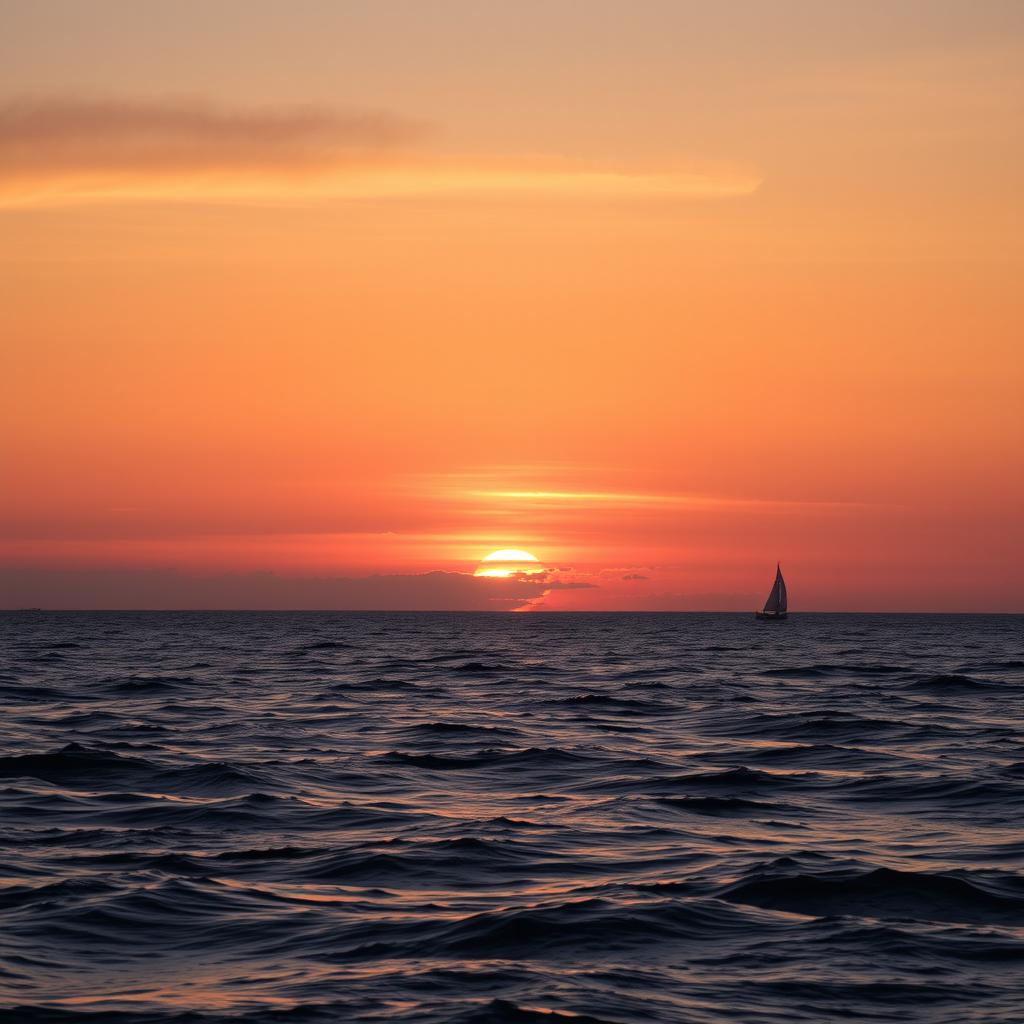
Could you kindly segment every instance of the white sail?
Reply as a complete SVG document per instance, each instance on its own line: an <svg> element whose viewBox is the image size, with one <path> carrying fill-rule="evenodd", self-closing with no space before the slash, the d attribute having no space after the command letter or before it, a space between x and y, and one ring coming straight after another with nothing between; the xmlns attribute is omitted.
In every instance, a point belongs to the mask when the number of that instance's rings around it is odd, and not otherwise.
<svg viewBox="0 0 1024 1024"><path fill-rule="evenodd" d="M787 612L787 592L785 582L781 573L781 568L777 565L777 574L771 591L763 609L765 613L779 614Z"/></svg>

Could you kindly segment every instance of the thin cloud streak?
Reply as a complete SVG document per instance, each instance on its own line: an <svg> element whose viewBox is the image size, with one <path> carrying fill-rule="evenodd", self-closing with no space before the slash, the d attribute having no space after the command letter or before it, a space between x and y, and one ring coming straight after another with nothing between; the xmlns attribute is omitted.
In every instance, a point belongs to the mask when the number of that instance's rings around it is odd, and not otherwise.
<svg viewBox="0 0 1024 1024"><path fill-rule="evenodd" d="M825 500L743 498L723 496L615 492L502 490L471 490L464 493L468 497L499 502L506 501L566 507L579 506L658 506L678 508L749 508L753 510L815 507L820 508L843 508L864 507L865 503Z"/></svg>
<svg viewBox="0 0 1024 1024"><path fill-rule="evenodd" d="M137 101L20 98L0 105L0 206L56 205L95 202L192 200L254 201L418 197L546 197L590 199L707 198L747 195L758 189L760 177L749 169L725 163L682 164L656 169L612 167L545 157L480 158L470 155L441 157L410 150L426 133L424 123L382 110L333 110L314 106L236 110L191 100Z"/></svg>

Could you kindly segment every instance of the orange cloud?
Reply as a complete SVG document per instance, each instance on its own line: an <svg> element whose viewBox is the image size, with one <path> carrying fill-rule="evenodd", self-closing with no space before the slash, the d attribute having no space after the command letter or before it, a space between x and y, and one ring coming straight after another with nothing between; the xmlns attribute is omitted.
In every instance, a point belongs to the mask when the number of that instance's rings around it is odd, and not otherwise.
<svg viewBox="0 0 1024 1024"><path fill-rule="evenodd" d="M750 194L761 182L752 170L720 162L655 168L626 168L540 157L489 158L411 154L408 145L425 135L422 123L384 111L338 111L315 107L234 110L194 101L129 102L120 100L14 99L0 107L0 205L36 205L133 200L223 200L357 198L448 195L573 196L584 198L711 197Z"/></svg>

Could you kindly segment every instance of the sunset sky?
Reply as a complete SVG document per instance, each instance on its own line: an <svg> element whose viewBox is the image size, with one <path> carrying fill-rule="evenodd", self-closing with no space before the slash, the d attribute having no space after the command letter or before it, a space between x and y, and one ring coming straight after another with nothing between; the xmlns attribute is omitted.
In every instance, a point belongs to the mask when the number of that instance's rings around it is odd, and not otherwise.
<svg viewBox="0 0 1024 1024"><path fill-rule="evenodd" d="M3 398L0 420L0 606L627 609L752 609L764 599L781 560L795 610L1024 610L1024 215L1024 3L989 0L880 3L482 0L0 1L0 284ZM473 574L495 549L529 551L545 571L504 577Z"/></svg>

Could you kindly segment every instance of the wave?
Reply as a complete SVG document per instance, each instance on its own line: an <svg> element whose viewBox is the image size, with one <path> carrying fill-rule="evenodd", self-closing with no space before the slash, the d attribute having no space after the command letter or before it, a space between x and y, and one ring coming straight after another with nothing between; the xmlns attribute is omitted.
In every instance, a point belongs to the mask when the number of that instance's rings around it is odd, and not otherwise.
<svg viewBox="0 0 1024 1024"><path fill-rule="evenodd" d="M328 851L322 847L299 847L290 846L282 847L254 848L228 851L214 855L214 859L221 861L244 862L255 862L283 860L287 861L323 855Z"/></svg>
<svg viewBox="0 0 1024 1024"><path fill-rule="evenodd" d="M0 758L0 778L32 778L78 790L143 787L159 792L180 795L203 793L245 792L267 784L267 777L259 772L220 761L178 766L158 764L144 758L126 756L110 749L99 749L71 743L55 751ZM129 750L154 749L149 745L119 744Z"/></svg>
<svg viewBox="0 0 1024 1024"><path fill-rule="evenodd" d="M506 727L473 725L466 723L443 721L433 721L405 727L402 731L409 735L422 736L429 740L439 737L472 738L483 736L508 735L517 731Z"/></svg>
<svg viewBox="0 0 1024 1024"><path fill-rule="evenodd" d="M102 682L108 685L110 690L121 693L153 693L179 691L183 686L195 682L195 677L190 675L161 675L157 676L133 676L125 678L107 677Z"/></svg>
<svg viewBox="0 0 1024 1024"><path fill-rule="evenodd" d="M112 751L88 748L77 743L71 743L57 750L47 753L0 757L0 778L30 777L57 784L82 782L83 788L113 779L125 783L153 772L155 767L146 761L127 758Z"/></svg>
<svg viewBox="0 0 1024 1024"><path fill-rule="evenodd" d="M1024 922L1024 895L994 893L975 882L958 876L877 868L863 873L826 875L803 873L781 877L759 876L739 883L722 892L722 897L733 902L818 917L842 915L890 919L1021 926Z"/></svg>
<svg viewBox="0 0 1024 1024"><path fill-rule="evenodd" d="M587 1014L564 1012L552 1008L534 1009L524 1008L511 1001L500 999L494 999L485 1006L471 1009L453 1019L453 1024L617 1024L616 1021Z"/></svg>
<svg viewBox="0 0 1024 1024"><path fill-rule="evenodd" d="M759 801L736 797L706 796L702 797L659 797L660 804L677 809L702 814L738 814L778 812L790 812L798 809L791 805Z"/></svg>
<svg viewBox="0 0 1024 1024"><path fill-rule="evenodd" d="M454 839L393 843L379 848L336 850L302 857L292 870L295 878L319 884L357 884L414 890L426 880L454 884L468 873L478 878L495 873L519 872L547 859L538 845L520 840L459 837Z"/></svg>
<svg viewBox="0 0 1024 1024"><path fill-rule="evenodd" d="M380 760L390 763L441 771L502 767L536 768L541 769L571 765L580 765L593 761L592 757L556 748L533 748L508 750L495 748L488 748L463 755L455 754L424 754L399 751L392 751L380 756Z"/></svg>
<svg viewBox="0 0 1024 1024"><path fill-rule="evenodd" d="M907 689L914 690L923 690L935 693L962 693L967 694L1008 688L1006 684L1001 684L985 679L979 679L959 674L939 674L916 679L907 685Z"/></svg>
<svg viewBox="0 0 1024 1024"><path fill-rule="evenodd" d="M868 716L841 709L815 709L808 711L754 714L738 721L729 730L729 734L774 738L796 741L838 740L846 738L853 740L877 739L879 734L892 733L905 733L920 729L938 731L949 729L934 723L922 725L902 720L898 717L888 718Z"/></svg>
<svg viewBox="0 0 1024 1024"><path fill-rule="evenodd" d="M600 710L619 711L627 713L656 714L663 710L659 704L649 701L601 693L587 693L579 695L562 698L548 702L549 706L583 710Z"/></svg>
<svg viewBox="0 0 1024 1024"><path fill-rule="evenodd" d="M179 794L200 794L204 793L245 792L268 785L268 775L249 768L244 768L220 761L158 770L152 780L158 791Z"/></svg>
<svg viewBox="0 0 1024 1024"><path fill-rule="evenodd" d="M436 949L459 956L468 952L495 958L536 958L558 949L577 949L604 950L606 954L664 942L691 942L719 938L749 928L749 921L743 913L730 913L721 903L668 899L632 906L624 906L603 898L591 898L532 907L484 912L435 930Z"/></svg>
<svg viewBox="0 0 1024 1024"><path fill-rule="evenodd" d="M11 885L0 887L0 909L19 909L37 904L64 904L72 900L86 899L116 891L113 886L95 879L83 878L73 878L34 886L30 885Z"/></svg>
<svg viewBox="0 0 1024 1024"><path fill-rule="evenodd" d="M1024 787L1016 782L952 775L884 774L837 781L833 790L834 794L845 799L858 799L871 801L913 803L943 808L950 812L960 809L972 809L978 811L987 806L1007 816L1012 809L1024 804Z"/></svg>
<svg viewBox="0 0 1024 1024"><path fill-rule="evenodd" d="M731 791L737 794L753 793L790 788L815 780L813 773L783 774L768 772L743 766L721 771L702 772L653 776L647 775L624 777L619 776L583 784L582 788L604 792L670 796L685 795L694 790Z"/></svg>
<svg viewBox="0 0 1024 1024"><path fill-rule="evenodd" d="M773 767L815 769L867 770L912 764L911 760L895 752L826 743L791 743L769 746L735 748L713 755L714 759L733 763L740 759Z"/></svg>
<svg viewBox="0 0 1024 1024"><path fill-rule="evenodd" d="M365 680L348 680L330 683L328 689L336 694L345 693L377 694L390 691L419 691L420 687L416 683L406 680L393 679L384 677L375 677Z"/></svg>
<svg viewBox="0 0 1024 1024"><path fill-rule="evenodd" d="M911 671L907 666L882 663L870 664L854 664L819 664L788 666L761 670L759 674L768 678L819 679L847 676L886 676L905 673Z"/></svg>
<svg viewBox="0 0 1024 1024"><path fill-rule="evenodd" d="M0 684L0 692L6 699L32 703L39 702L55 702L67 699L67 692L63 689L57 687L23 683L12 677L7 681Z"/></svg>

